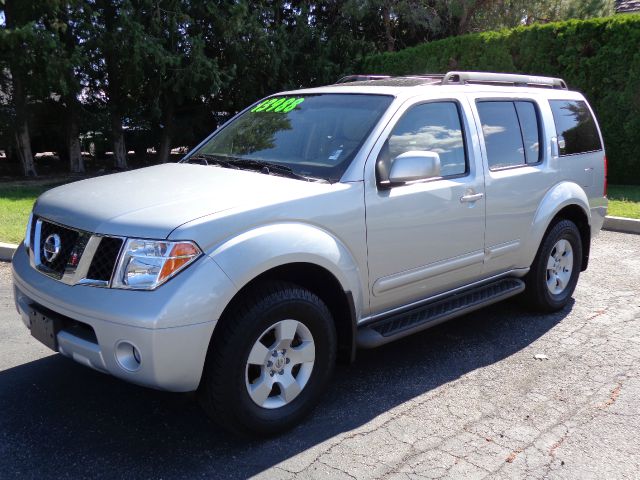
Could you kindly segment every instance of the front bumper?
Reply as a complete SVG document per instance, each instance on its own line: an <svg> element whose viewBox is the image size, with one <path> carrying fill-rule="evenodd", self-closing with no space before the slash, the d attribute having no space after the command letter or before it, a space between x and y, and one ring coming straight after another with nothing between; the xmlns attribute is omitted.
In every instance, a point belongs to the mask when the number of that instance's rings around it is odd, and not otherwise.
<svg viewBox="0 0 640 480"><path fill-rule="evenodd" d="M164 390L180 392L195 390L199 383L210 339L216 323L224 307L236 292L235 287L213 260L205 256L155 291L132 291L77 285L71 286L45 276L31 267L25 248L22 244L16 252L12 263L16 306L26 326L31 327L31 307L43 308L67 319L90 326L96 337L76 335L73 329L62 329L56 333L59 352L87 366L137 384ZM136 347L140 354L140 363L135 370L124 368L116 353L118 345L123 341Z"/></svg>

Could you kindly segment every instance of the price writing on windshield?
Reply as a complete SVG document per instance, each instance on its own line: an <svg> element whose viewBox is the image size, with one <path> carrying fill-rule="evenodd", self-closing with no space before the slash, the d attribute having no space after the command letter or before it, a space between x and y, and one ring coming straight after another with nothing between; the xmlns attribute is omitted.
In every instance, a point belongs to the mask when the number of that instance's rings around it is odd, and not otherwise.
<svg viewBox="0 0 640 480"><path fill-rule="evenodd" d="M275 97L261 102L250 110L252 112L274 112L287 113L293 110L305 100L304 98L296 97Z"/></svg>

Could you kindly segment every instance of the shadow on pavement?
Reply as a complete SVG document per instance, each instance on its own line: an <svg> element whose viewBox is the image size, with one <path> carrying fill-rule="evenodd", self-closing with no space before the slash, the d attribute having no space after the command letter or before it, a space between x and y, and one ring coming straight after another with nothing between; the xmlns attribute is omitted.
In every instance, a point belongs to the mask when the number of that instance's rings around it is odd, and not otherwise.
<svg viewBox="0 0 640 480"><path fill-rule="evenodd" d="M382 413L471 371L496 362L522 349L551 329L569 313L570 307L553 315L533 315L525 313L515 302L506 302L477 312L376 350L359 351L355 365L339 367L328 392L312 417L292 431L276 438L259 441L243 441L232 438L204 416L191 394L172 394L136 387L78 365L58 354L0 372L0 476L30 478L100 477L171 478L180 477L243 478L256 474L340 433L359 427Z"/></svg>

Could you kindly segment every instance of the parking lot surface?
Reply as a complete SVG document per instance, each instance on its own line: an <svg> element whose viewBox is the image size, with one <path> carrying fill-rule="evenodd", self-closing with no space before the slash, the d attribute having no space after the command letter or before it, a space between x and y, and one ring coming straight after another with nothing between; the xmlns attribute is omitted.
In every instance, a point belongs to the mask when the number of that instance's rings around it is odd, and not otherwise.
<svg viewBox="0 0 640 480"><path fill-rule="evenodd" d="M312 417L292 431L277 438L255 441L233 439L204 417L192 395L164 393L137 387L82 367L38 344L20 321L13 304L9 264L0 264L0 478L228 478L303 479L380 478L391 479L436 478L639 478L640 469L640 236L603 232L594 241L590 266L582 275L571 306L555 315L534 315L521 308L516 300L496 305L377 350L360 351L354 365L339 367L330 389Z"/></svg>

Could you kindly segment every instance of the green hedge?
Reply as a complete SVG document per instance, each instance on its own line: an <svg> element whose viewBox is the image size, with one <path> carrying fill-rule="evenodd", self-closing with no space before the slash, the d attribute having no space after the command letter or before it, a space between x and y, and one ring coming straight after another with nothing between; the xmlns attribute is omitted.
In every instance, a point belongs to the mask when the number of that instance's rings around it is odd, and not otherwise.
<svg viewBox="0 0 640 480"><path fill-rule="evenodd" d="M640 184L640 15L619 15L619 16L581 21L576 20L461 36L423 44L397 52L375 55L365 58L361 67L366 73L382 73L402 75L453 70L473 70L503 72L513 72L561 77L566 80L570 88L583 92L596 112L603 132L609 163L609 183Z"/></svg>

